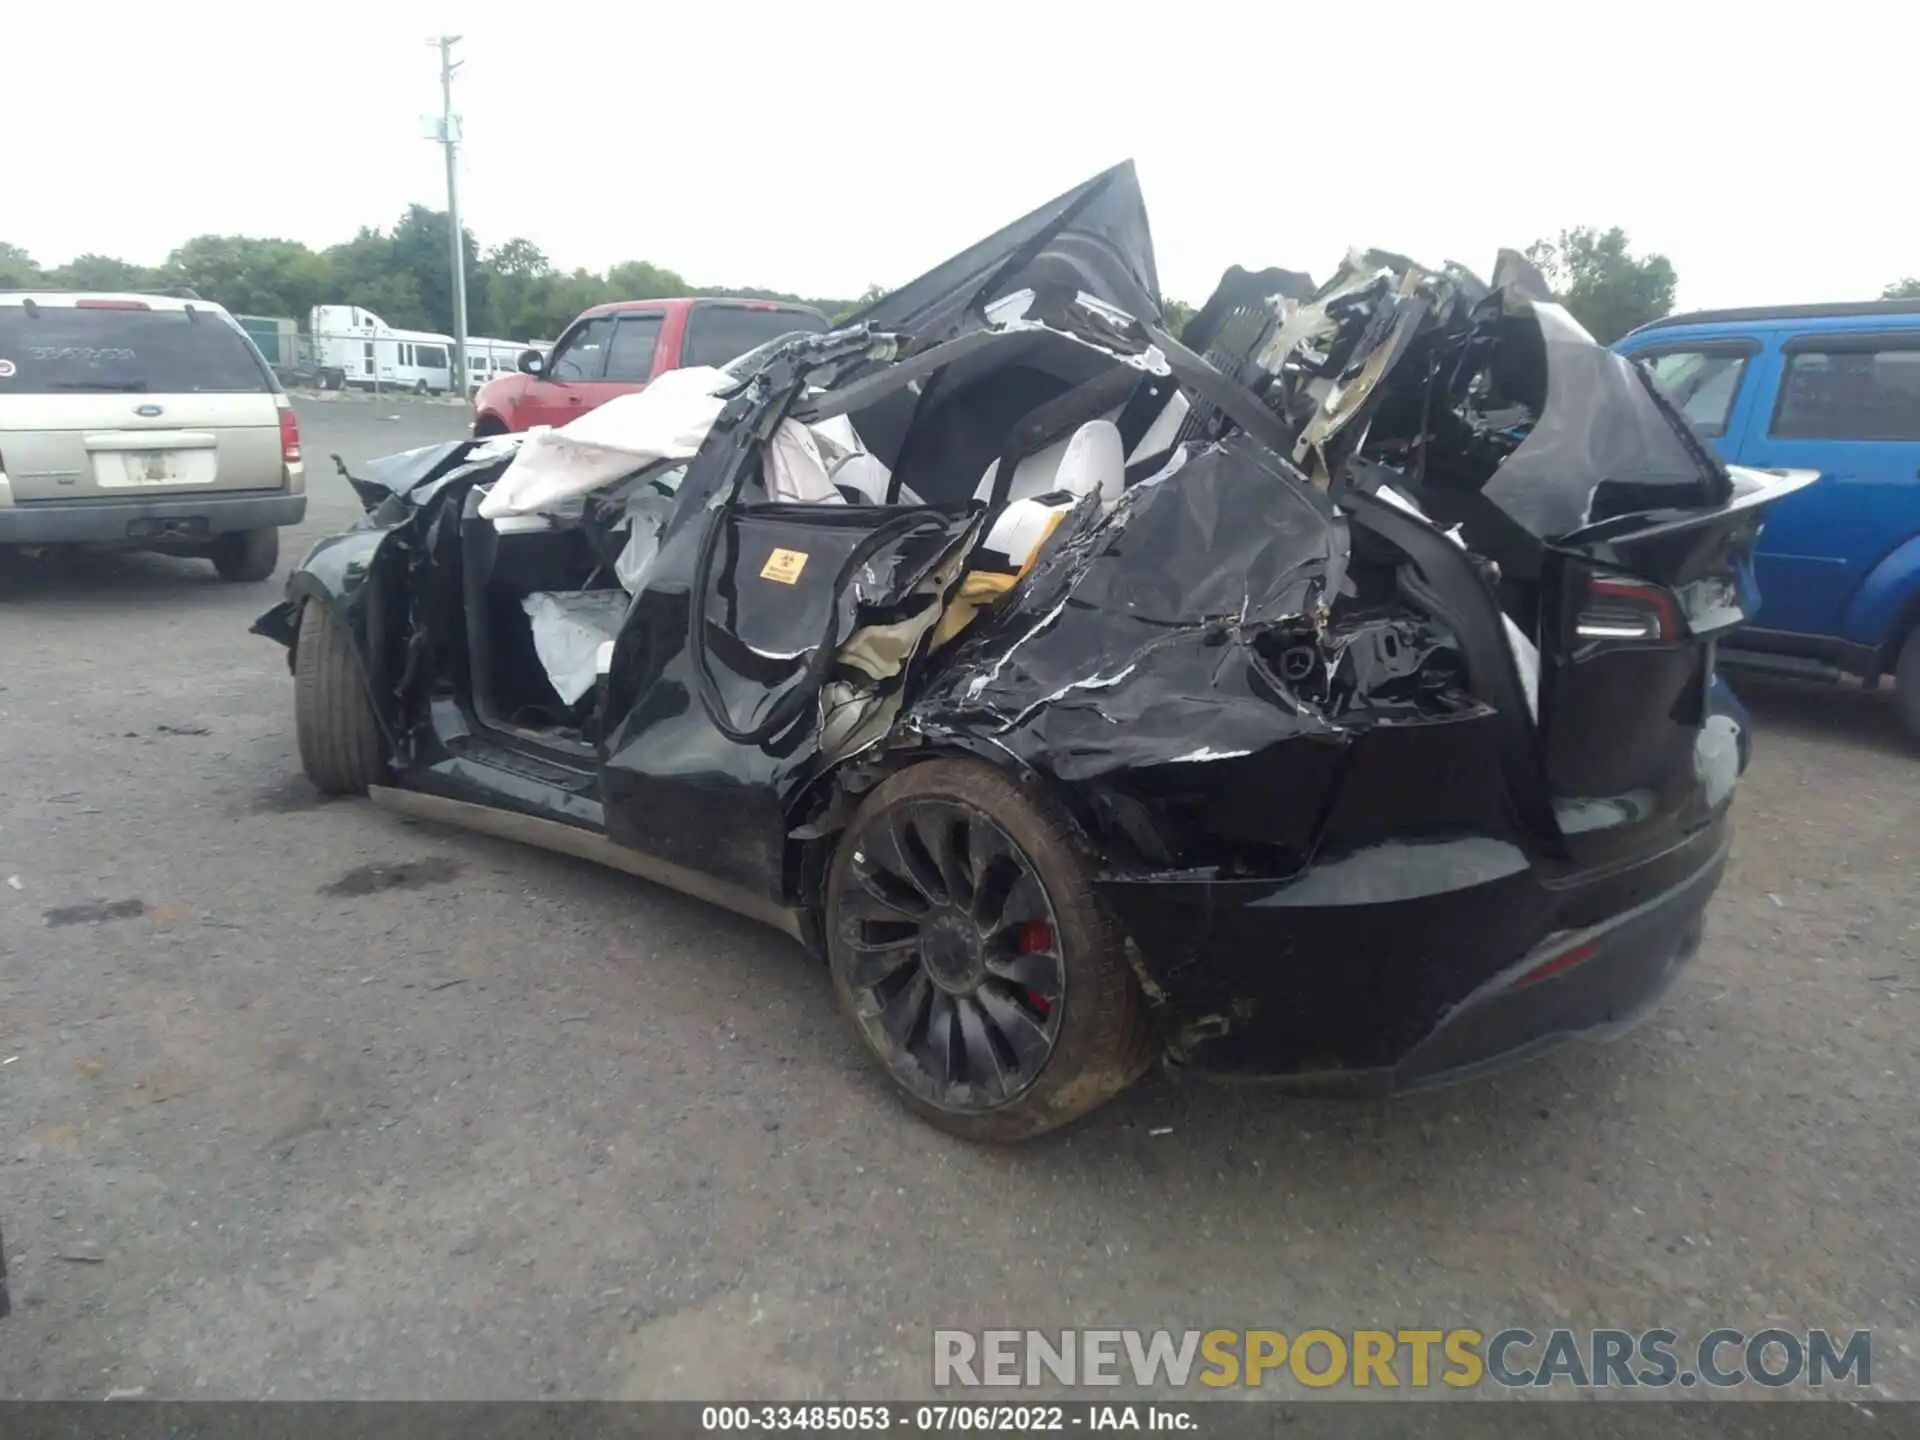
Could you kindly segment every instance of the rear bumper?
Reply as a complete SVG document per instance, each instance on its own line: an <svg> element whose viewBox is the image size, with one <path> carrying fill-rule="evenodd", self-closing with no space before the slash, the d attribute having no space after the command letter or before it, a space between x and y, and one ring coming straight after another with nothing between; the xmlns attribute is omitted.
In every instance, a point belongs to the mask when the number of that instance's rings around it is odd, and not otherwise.
<svg viewBox="0 0 1920 1440"><path fill-rule="evenodd" d="M291 526L305 518L307 495L276 491L180 496L146 500L28 502L0 508L0 545L87 543L160 546L189 543L225 533Z"/></svg>
<svg viewBox="0 0 1920 1440"><path fill-rule="evenodd" d="M1651 1012L1699 945L1705 910L1725 867L1731 833L1724 815L1665 853L1595 876L1551 882L1486 845L1401 847L1379 857L1398 893L1376 874L1330 882L1195 887L1168 879L1105 882L1103 890L1135 940L1137 968L1163 1014L1173 1064L1196 1072L1272 1082L1316 1094L1381 1095L1473 1078L1577 1039L1609 1039Z"/></svg>
<svg viewBox="0 0 1920 1440"><path fill-rule="evenodd" d="M1380 1093L1421 1089L1479 1077L1535 1057L1574 1039L1607 1041L1632 1028L1656 1008L1701 943L1706 906L1723 873L1728 851L1724 845L1707 865L1672 890L1600 927L1556 936L1473 992L1372 1087Z"/></svg>

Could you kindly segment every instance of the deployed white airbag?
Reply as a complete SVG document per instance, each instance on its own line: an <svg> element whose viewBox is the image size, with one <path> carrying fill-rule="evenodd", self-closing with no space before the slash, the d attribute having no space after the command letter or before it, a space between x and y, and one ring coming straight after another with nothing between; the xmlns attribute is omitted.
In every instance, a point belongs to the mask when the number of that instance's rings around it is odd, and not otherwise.
<svg viewBox="0 0 1920 1440"><path fill-rule="evenodd" d="M624 590L572 592L540 592L527 595L521 604L530 621L535 650L557 694L568 707L592 690L601 671L598 661L601 647L615 640L630 601Z"/></svg>
<svg viewBox="0 0 1920 1440"><path fill-rule="evenodd" d="M577 511L579 499L659 461L691 459L703 443L725 404L714 392L737 383L737 378L710 367L689 367L664 373L640 392L617 397L559 428L528 431L510 463L483 498L477 513L488 520L535 513L550 514L570 505ZM851 460L870 460L850 422L836 416L814 428L789 420L781 423L763 453L762 477L769 499L787 503L845 503L832 478L835 469Z"/></svg>
<svg viewBox="0 0 1920 1440"><path fill-rule="evenodd" d="M847 458L846 454L819 433L795 421L783 420L776 429L763 455L763 480L770 499L779 503L844 504L846 500L832 481L827 451L831 448L835 461Z"/></svg>
<svg viewBox="0 0 1920 1440"><path fill-rule="evenodd" d="M661 459L687 459L696 454L724 405L714 392L738 381L711 367L689 367L664 373L639 392L614 398L561 428L532 430L482 502L478 514L487 519L549 510L565 501L586 495Z"/></svg>

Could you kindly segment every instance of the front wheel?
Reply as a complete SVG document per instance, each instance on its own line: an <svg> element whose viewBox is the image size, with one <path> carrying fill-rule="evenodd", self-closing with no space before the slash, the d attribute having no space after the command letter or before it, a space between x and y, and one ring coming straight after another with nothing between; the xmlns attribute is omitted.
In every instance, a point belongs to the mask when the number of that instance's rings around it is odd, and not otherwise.
<svg viewBox="0 0 1920 1440"><path fill-rule="evenodd" d="M225 533L216 538L208 554L222 580L239 583L258 583L271 578L277 567L279 555L278 530L268 526L262 529Z"/></svg>
<svg viewBox="0 0 1920 1440"><path fill-rule="evenodd" d="M371 785L381 783L386 775L379 728L355 648L343 624L325 603L310 598L303 604L295 651L295 731L303 769L318 791L332 795L363 793Z"/></svg>
<svg viewBox="0 0 1920 1440"><path fill-rule="evenodd" d="M1149 1066L1155 1049L1145 1001L1124 957L1121 929L1095 893L1089 860L1063 819L991 765L968 759L938 759L917 765L883 782L863 803L840 841L828 879L826 930L834 987L862 1038L916 1112L942 1130L969 1139L1013 1142L1075 1120L1117 1094Z"/></svg>
<svg viewBox="0 0 1920 1440"><path fill-rule="evenodd" d="M1910 739L1920 745L1920 623L1907 637L1900 651L1895 669L1895 706L1900 719Z"/></svg>

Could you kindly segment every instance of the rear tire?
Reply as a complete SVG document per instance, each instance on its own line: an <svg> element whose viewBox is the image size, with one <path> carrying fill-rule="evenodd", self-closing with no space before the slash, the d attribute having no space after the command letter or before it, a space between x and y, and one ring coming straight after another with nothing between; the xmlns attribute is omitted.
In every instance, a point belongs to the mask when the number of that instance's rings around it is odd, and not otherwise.
<svg viewBox="0 0 1920 1440"><path fill-rule="evenodd" d="M387 777L379 727L370 701L361 662L344 627L325 603L311 598L303 604L294 662L296 736L303 769L316 788L327 795L359 794Z"/></svg>
<svg viewBox="0 0 1920 1440"><path fill-rule="evenodd" d="M218 536L208 554L222 580L237 583L258 583L271 578L277 568L279 553L277 529L270 527L256 530L232 532Z"/></svg>
<svg viewBox="0 0 1920 1440"><path fill-rule="evenodd" d="M825 926L830 967L842 1006L909 1106L936 1127L967 1140L1006 1142L1026 1139L1077 1119L1117 1094L1150 1067L1157 1048L1144 997L1124 955L1124 934L1095 891L1091 859L1066 818L991 765L972 759L937 759L913 766L882 783L865 799L839 842L828 878Z"/></svg>
<svg viewBox="0 0 1920 1440"><path fill-rule="evenodd" d="M419 396L425 396L429 394L429 387L427 382L423 378L416 381L414 388L414 393Z"/></svg>
<svg viewBox="0 0 1920 1440"><path fill-rule="evenodd" d="M1909 738L1920 745L1920 625L1916 625L1907 637L1900 651L1895 669L1895 702L1896 710Z"/></svg>

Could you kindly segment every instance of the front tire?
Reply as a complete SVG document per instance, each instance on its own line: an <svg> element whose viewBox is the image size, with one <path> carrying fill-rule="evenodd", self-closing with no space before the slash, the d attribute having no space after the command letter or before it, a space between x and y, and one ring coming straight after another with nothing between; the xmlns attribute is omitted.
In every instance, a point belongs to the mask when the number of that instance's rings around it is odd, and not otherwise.
<svg viewBox="0 0 1920 1440"><path fill-rule="evenodd" d="M387 778L380 733L358 657L343 625L323 602L310 599L303 604L294 665L296 734L303 770L317 789L328 795L358 794Z"/></svg>
<svg viewBox="0 0 1920 1440"><path fill-rule="evenodd" d="M1900 651L1895 669L1895 702L1896 710L1909 738L1920 745L1920 623L1907 636Z"/></svg>
<svg viewBox="0 0 1920 1440"><path fill-rule="evenodd" d="M971 759L938 759L913 766L885 781L867 797L840 840L828 878L826 928L830 969L844 1009L909 1106L936 1127L968 1140L1024 1140L1083 1116L1121 1091L1150 1066L1155 1050L1145 1000L1123 954L1123 934L1094 889L1090 859L1067 820L989 764Z"/></svg>
<svg viewBox="0 0 1920 1440"><path fill-rule="evenodd" d="M222 580L234 583L259 583L272 577L278 565L279 549L277 529L270 527L256 530L232 532L217 536L208 554Z"/></svg>

